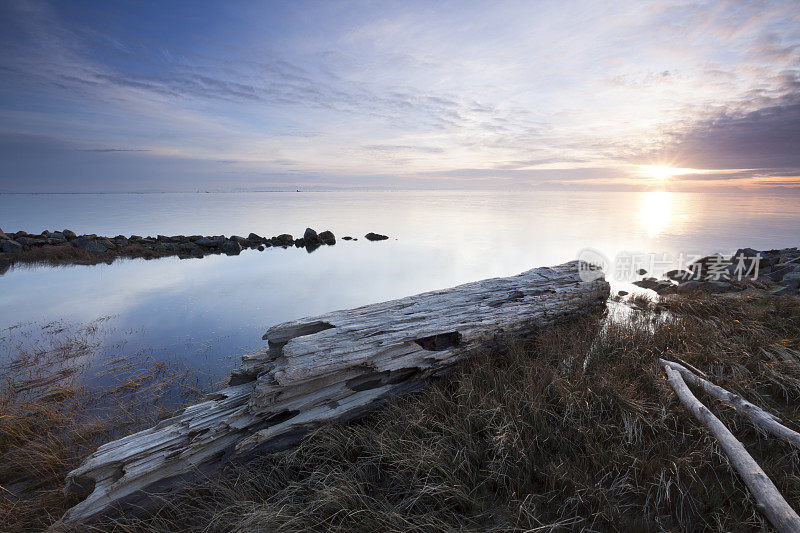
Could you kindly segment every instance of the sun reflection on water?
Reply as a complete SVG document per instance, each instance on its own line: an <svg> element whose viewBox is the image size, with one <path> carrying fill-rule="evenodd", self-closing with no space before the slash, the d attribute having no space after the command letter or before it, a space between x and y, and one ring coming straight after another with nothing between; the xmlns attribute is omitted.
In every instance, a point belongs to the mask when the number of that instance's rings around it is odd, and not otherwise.
<svg viewBox="0 0 800 533"><path fill-rule="evenodd" d="M661 191L652 191L644 193L639 212L639 221L647 232L650 238L658 237L665 229L670 222L672 211L672 193Z"/></svg>

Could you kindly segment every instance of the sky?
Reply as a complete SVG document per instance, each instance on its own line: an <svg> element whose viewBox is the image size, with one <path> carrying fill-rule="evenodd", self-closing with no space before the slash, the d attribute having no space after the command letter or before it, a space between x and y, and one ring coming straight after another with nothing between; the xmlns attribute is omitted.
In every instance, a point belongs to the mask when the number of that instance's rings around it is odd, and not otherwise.
<svg viewBox="0 0 800 533"><path fill-rule="evenodd" d="M3 0L0 4L0 192L63 192L220 191L333 188L472 189L756 190L800 187L800 5L797 1L715 2L656 1L614 2L322 1L252 2L160 1L63 1Z"/></svg>

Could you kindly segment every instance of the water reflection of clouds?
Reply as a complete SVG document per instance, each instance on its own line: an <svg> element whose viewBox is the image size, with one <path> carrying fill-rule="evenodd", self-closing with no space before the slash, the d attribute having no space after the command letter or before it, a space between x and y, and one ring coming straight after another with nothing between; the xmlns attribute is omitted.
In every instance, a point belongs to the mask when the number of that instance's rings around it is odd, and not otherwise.
<svg viewBox="0 0 800 533"><path fill-rule="evenodd" d="M116 315L117 327L141 330L141 345L161 346L189 358L193 355L183 345L188 338L201 343L215 338L208 360L261 347L261 336L269 326L287 320L409 295L493 276L512 275L537 266L555 264L575 258L579 250L590 246L613 258L621 250L649 252L732 251L741 246L771 248L797 244L800 239L800 214L790 198L752 199L748 197L678 193L478 193L426 192L217 195L128 195L123 198L101 198L109 211L93 210L98 233L260 233L270 235L290 231L299 234L307 226L332 229L339 237L349 234L360 239L356 242L342 241L309 254L299 249L247 251L235 257L217 256L188 260L122 261L107 265L12 270L0 277L0 325L67 318L73 321L90 321L102 315ZM36 197L16 196L14 202L30 202L28 209L15 208L18 217L4 222L4 228L31 225L36 215ZM65 220L59 226L87 227L88 221L69 217L82 216L79 204L47 216ZM361 235L372 230L390 235L390 241L368 243ZM7 198L0 194L0 211L5 212ZM77 196L70 202L81 204L86 199Z"/></svg>

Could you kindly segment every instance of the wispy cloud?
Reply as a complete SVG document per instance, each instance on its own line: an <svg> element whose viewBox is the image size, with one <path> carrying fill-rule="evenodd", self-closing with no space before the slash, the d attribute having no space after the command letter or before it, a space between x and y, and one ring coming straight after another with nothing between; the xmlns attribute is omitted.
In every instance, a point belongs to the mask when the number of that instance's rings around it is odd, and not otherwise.
<svg viewBox="0 0 800 533"><path fill-rule="evenodd" d="M78 151L87 152L105 153L112 152L149 152L153 150L147 149L131 149L109 148L101 148L99 149L77 149Z"/></svg>
<svg viewBox="0 0 800 533"><path fill-rule="evenodd" d="M96 12L76 9L68 3L12 0L0 6L0 118L5 132L61 140L81 152L128 152L164 178L176 176L169 160L196 162L184 168L226 164L218 187L286 173L322 180L414 185L421 180L517 180L534 183L599 179L597 173L620 176L631 166L659 158L702 169L747 169L750 178L800 175L797 153L800 92L800 8L792 1L688 3L669 0L615 4L580 2L567 10L560 2L483 4L479 3L326 4L202 6L191 24L175 24L170 9L118 6ZM72 170L76 188L82 188L80 160ZM29 183L51 179L31 167ZM690 179L712 181L710 174L698 174Z"/></svg>

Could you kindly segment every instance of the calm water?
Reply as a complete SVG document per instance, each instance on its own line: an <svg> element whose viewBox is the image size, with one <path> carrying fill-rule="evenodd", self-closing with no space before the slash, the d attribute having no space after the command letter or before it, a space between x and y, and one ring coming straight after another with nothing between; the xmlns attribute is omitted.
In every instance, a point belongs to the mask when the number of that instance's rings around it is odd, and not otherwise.
<svg viewBox="0 0 800 533"><path fill-rule="evenodd" d="M171 359L221 376L236 362L233 357L262 347L261 336L269 326L290 319L385 300L493 276L512 275L536 266L555 264L574 259L582 248L592 247L611 257L622 251L684 253L732 252L743 245L761 249L800 245L800 195L763 196L677 193L540 192L520 193L453 192L308 192L300 193L65 195L0 195L0 226L6 231L71 230L104 235L247 234L252 231L267 236L288 232L300 237L306 227L332 230L339 239L334 247L322 247L310 255L301 249L247 250L237 257L211 256L201 259L125 260L111 265L15 268L0 276L0 330L19 323L44 323L60 320L81 323L111 315L112 330L105 342L110 345L124 338L128 350L149 350L153 357ZM389 241L371 243L362 238L368 230L390 235ZM360 238L355 243L340 240L345 234Z"/></svg>

